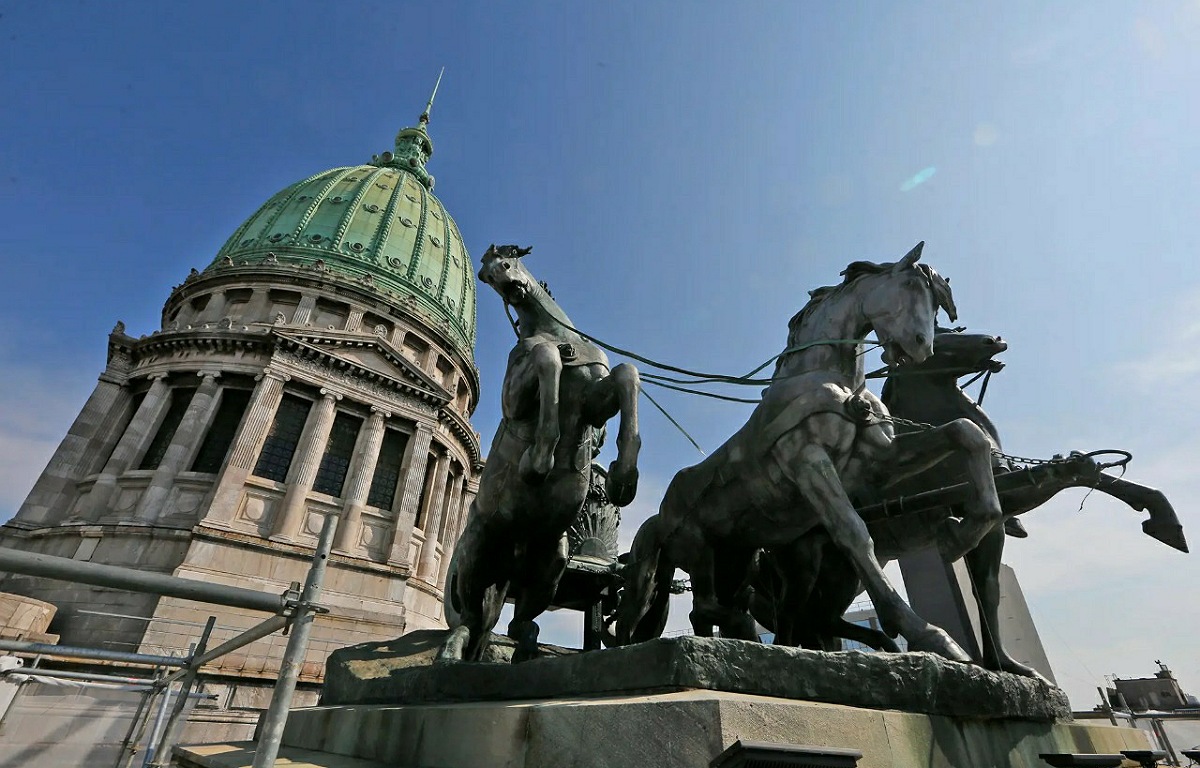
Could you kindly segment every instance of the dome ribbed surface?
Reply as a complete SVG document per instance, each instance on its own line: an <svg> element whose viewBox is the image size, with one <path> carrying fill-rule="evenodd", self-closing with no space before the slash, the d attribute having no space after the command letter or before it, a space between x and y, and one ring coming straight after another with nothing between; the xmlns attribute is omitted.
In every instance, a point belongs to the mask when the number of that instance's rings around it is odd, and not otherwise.
<svg viewBox="0 0 1200 768"><path fill-rule="evenodd" d="M471 359L476 335L474 269L456 225L437 198L411 173L397 166L380 164L330 169L294 184L272 197L234 233L220 250L209 270L230 258L234 264L258 264L272 254L282 264L313 266L320 260L329 272L356 279L368 276L374 290L417 311L444 329Z"/></svg>

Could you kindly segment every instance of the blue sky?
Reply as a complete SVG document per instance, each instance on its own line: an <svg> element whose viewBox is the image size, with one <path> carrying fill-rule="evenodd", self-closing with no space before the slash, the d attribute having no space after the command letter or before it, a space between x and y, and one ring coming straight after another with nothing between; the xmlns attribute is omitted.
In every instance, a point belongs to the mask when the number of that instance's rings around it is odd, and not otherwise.
<svg viewBox="0 0 1200 768"><path fill-rule="evenodd" d="M1200 1L1172 2L842 4L788 3L423 4L368 3L0 3L0 325L0 518L14 512L103 369L106 332L121 318L135 335L155 330L162 301L192 266L202 268L233 229L276 190L322 169L365 161L418 115L440 66L447 69L431 122L437 190L477 258L491 241L535 246L528 262L582 329L645 354L700 369L745 372L780 349L788 317L853 259L894 260L923 239L926 260L953 279L963 324L1003 335L1012 345L986 403L1010 451L1033 456L1114 446L1136 452L1128 477L1163 487L1197 540L1197 409L1190 403L1200 341L1200 151ZM1200 564L1141 535L1136 514L1102 498L1066 495L1026 519L1032 538L1008 546L1055 669L1077 706L1091 706L1103 674L1148 675L1159 657L1178 670L1186 690L1200 690L1195 604ZM672 474L699 456L659 415L645 408L642 493L626 516L626 537L651 510ZM497 420L497 392L511 335L496 296L480 293L478 361L485 389L474 423L488 440ZM745 407L664 394L660 399L705 447L715 447L749 415Z"/></svg>

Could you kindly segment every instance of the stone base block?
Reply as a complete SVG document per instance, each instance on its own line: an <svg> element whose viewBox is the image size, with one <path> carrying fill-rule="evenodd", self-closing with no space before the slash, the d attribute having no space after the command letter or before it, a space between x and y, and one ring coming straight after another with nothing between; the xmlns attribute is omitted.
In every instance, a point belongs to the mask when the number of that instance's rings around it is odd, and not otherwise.
<svg viewBox="0 0 1200 768"><path fill-rule="evenodd" d="M425 632L382 643L366 643L337 650L328 659L321 704L409 704L519 700L543 700L653 693L701 689L974 719L1062 720L1070 717L1069 703L1061 690L1039 680L983 670L926 653L883 654L853 651L828 653L735 640L693 637L663 638L617 649L543 657L520 664L500 663L430 664L442 632Z"/></svg>
<svg viewBox="0 0 1200 768"><path fill-rule="evenodd" d="M1111 753L1148 747L1146 737L1140 730L1095 724L970 719L879 710L716 691L686 691L653 695L533 701L410 705L335 706L293 710L287 725L283 743L312 766L343 766L347 757L368 761L366 765L419 766L426 768L626 768L637 765L664 768L702 768L736 740L856 749L864 753L858 768L1043 768L1039 752ZM214 746L179 749L182 765L233 768L244 763L212 761ZM244 756L251 754L247 745L227 745Z"/></svg>

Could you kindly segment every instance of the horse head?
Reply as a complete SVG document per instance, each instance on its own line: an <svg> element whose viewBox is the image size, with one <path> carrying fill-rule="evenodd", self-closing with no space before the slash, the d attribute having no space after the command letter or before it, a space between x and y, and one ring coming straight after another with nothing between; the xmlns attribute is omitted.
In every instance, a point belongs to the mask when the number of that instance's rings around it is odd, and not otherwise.
<svg viewBox="0 0 1200 768"><path fill-rule="evenodd" d="M956 317L956 310L948 281L927 265L918 263L924 243L921 242L899 261L891 263L854 262L843 273L846 283L863 279L862 309L883 347L883 363L893 367L922 363L933 355L936 316L939 309L944 309L953 321Z"/></svg>
<svg viewBox="0 0 1200 768"><path fill-rule="evenodd" d="M493 243L481 257L481 267L478 274L479 279L493 288L509 304L517 306L524 302L538 283L520 260L532 251L532 247L524 248L514 245L504 245L497 247Z"/></svg>
<svg viewBox="0 0 1200 768"><path fill-rule="evenodd" d="M969 374L987 372L997 373L1004 367L1004 363L993 358L1009 347L1001 337L982 333L970 333L940 327L936 329L933 356L911 369L911 373L931 373L944 374L954 379Z"/></svg>

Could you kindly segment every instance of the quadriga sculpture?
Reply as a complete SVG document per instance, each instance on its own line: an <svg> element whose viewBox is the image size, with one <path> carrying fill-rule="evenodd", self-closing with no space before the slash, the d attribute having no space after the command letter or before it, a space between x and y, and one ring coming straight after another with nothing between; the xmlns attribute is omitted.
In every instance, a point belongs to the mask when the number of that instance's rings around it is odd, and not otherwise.
<svg viewBox="0 0 1200 768"><path fill-rule="evenodd" d="M993 462L1006 526L997 525L964 557L979 609L981 633L980 664L988 668L1035 677L1036 671L1012 658L1005 649L999 623L999 574L1006 530L1022 514L1040 506L1068 487L1091 487L1102 491L1151 516L1143 524L1144 532L1185 553L1188 546L1173 507L1161 491L1105 474L1093 458L1079 453L1062 459L1026 468L1015 467L1000 457ZM843 621L842 616L861 588L849 562L823 532L812 532L785 548L763 553L751 605L755 618L775 632L775 643L828 650L839 648L836 638L854 639L884 650L896 650L893 642L881 633ZM922 363L893 371L882 390L882 400L894 416L916 423L940 425L961 417L970 419L986 431L997 449L1001 447L998 431L986 412L957 385L960 376L1000 369L1004 365L992 359L1008 346L996 336L938 329L933 356ZM883 514L880 503L860 506L882 562L936 543L927 520L961 514L954 485L966 479L964 463L952 458L895 485L877 490L876 497L889 499L892 512ZM908 423L896 428L906 431L921 429Z"/></svg>
<svg viewBox="0 0 1200 768"><path fill-rule="evenodd" d="M883 347L884 364L900 367L925 360L932 354L936 315L940 306L954 320L956 312L948 283L932 269L918 261L923 243L896 263L855 262L845 269L841 285L819 289L789 324L787 347L779 358L773 380L747 424L699 465L683 469L672 479L659 510L637 532L625 572L626 585L617 620L618 642L637 641L658 635L665 620L666 595L676 566L690 573L693 592L692 625L698 635L710 635L715 624L724 636L754 639L753 622L746 609L751 565L759 548L783 547L822 527L865 585L887 634L905 636L911 649L931 651L955 660L970 661L968 656L945 632L916 616L887 580L874 553L874 543L853 502L862 491L916 473L951 455L963 455L969 468L971 491L962 519L946 519L938 523L937 540L946 558L955 559L974 548L1002 517L992 477L990 438L975 424L963 418L932 430L896 436L886 408L865 386L861 343L873 330Z"/></svg>
<svg viewBox="0 0 1200 768"><path fill-rule="evenodd" d="M637 459L640 443L637 421L638 373L633 366L624 363L610 370L605 354L574 331L569 318L520 260L532 249L492 245L483 256L479 277L516 311L518 341L510 354L502 392L502 415L463 534L459 540L447 577L446 612L450 632L438 654L439 660L478 660L508 595L514 597L515 611L507 632L517 643L514 662L536 656L538 627L533 620L548 608L568 561L567 531L583 506L589 487L594 431L620 413L616 460L610 465L605 489L612 502L622 507L634 499L638 480Z"/></svg>

